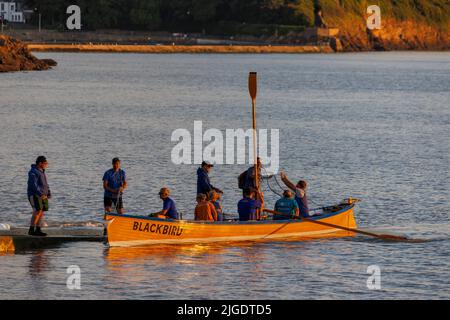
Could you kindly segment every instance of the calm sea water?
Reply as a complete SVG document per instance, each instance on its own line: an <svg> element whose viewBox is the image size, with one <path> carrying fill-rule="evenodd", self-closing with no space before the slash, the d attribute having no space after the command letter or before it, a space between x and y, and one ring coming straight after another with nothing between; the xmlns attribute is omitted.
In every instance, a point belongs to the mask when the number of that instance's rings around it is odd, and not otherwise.
<svg viewBox="0 0 450 320"><path fill-rule="evenodd" d="M389 243L362 237L316 241L184 246L155 246L143 248L109 249L102 243L71 243L43 250L33 250L0 256L0 299L113 299L401 299L450 299L450 224L449 220L450 120L450 54L401 52L328 55L149 55L127 54L38 54L57 60L60 66L51 71L0 75L0 223L26 227L30 217L30 209L26 199L27 170L38 154L45 154L49 160L48 177L54 195L47 222L100 220L102 216L102 176L114 156L120 157L130 181L125 197L126 210L131 213L143 214L159 210L161 205L157 193L160 187L168 185L185 218L192 218L196 186L195 165L175 166L171 161L171 133L178 128L193 130L194 120L202 120L204 129L247 128L252 124L246 78L250 70L259 72L258 127L280 129L280 165L294 181L301 178L309 181L312 206L332 204L350 195L364 200L355 212L360 227L385 229L431 240L425 243ZM212 181L224 191L225 212L235 212L240 193L236 178L245 166L239 165L215 166ZM66 268L77 264L81 269L81 290L68 290ZM367 267L375 264L381 269L381 290L368 290ZM271 206L278 197L266 190L266 199Z"/></svg>

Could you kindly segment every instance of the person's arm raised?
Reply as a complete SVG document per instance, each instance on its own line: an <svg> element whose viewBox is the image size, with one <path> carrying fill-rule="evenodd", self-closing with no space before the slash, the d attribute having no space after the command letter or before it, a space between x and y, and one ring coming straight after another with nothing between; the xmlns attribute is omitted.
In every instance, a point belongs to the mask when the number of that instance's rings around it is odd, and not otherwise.
<svg viewBox="0 0 450 320"><path fill-rule="evenodd" d="M281 171L280 174L281 179L286 186L295 192L296 190L296 186L289 180L284 171Z"/></svg>

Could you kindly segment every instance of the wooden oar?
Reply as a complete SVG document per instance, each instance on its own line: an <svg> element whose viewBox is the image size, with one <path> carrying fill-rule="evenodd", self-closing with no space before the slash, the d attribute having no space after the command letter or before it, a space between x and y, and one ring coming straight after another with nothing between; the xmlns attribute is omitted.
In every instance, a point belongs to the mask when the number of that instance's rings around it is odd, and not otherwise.
<svg viewBox="0 0 450 320"><path fill-rule="evenodd" d="M369 236L386 240L392 241L396 241L419 242L424 242L427 240L417 239L410 239L406 237L402 236L398 236L382 234L378 234L370 232L359 230L360 229L349 228L321 221L319 221L307 218L300 217L299 219L303 221L317 224L334 228L352 232ZM278 215L283 215L283 213L267 209L264 209L263 211L271 214Z"/></svg>
<svg viewBox="0 0 450 320"><path fill-rule="evenodd" d="M255 169L255 186L257 190L259 186L259 185L257 165L257 136L256 111L256 107L257 85L257 73L255 72L250 72L249 77L249 93L252 100L252 115L253 137L253 154Z"/></svg>
<svg viewBox="0 0 450 320"><path fill-rule="evenodd" d="M249 92L252 102L252 116L253 138L253 148L254 170L255 171L254 178L254 183L256 190L260 190L259 187L259 180L258 173L259 175L257 164L258 166L257 153L257 133L256 112L256 108L257 86L257 72L249 72L249 78L248 82ZM261 213L258 209L256 213L259 220L260 214ZM264 199L259 199L262 201Z"/></svg>

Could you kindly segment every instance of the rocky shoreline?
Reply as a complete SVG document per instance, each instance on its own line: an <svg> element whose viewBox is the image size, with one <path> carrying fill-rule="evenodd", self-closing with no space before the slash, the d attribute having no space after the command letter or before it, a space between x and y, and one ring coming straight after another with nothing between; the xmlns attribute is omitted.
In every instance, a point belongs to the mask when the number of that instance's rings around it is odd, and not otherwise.
<svg viewBox="0 0 450 320"><path fill-rule="evenodd" d="M54 60L48 59L39 59L34 56L28 48L26 44L13 38L6 36L0 36L0 72L32 71L48 70L49 69L57 64Z"/></svg>

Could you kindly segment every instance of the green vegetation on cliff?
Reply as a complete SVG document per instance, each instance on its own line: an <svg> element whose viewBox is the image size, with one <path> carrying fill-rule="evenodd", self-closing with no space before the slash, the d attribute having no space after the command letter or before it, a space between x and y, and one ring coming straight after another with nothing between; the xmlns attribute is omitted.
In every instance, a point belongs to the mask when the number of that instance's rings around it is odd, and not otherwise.
<svg viewBox="0 0 450 320"><path fill-rule="evenodd" d="M241 39L250 36L256 37L263 41L294 44L309 41L303 32L307 28L315 25L315 13L320 7L327 26L338 28L340 41L345 51L356 50L425 49L450 49L450 0L444 0L225 0L24 0L30 8L36 8L42 15L43 28L64 30L67 17L66 8L74 3L81 7L83 31L106 29L165 31L180 33L202 33L209 35L240 36ZM367 7L375 4L381 8L382 29L369 32L366 27ZM37 14L34 14L31 23L36 25Z"/></svg>
<svg viewBox="0 0 450 320"><path fill-rule="evenodd" d="M366 9L369 5L376 4L382 8L382 16L395 19L399 21L408 20L424 23L444 29L448 28L450 21L450 1L445 0L286 0L24 0L30 8L38 8L42 15L44 27L53 28L64 28L66 16L65 9L72 4L78 4L82 9L83 27L90 30L111 28L120 29L163 30L177 32L199 32L214 33L219 31L232 33L234 32L256 34L260 28L262 34L275 30L266 26L282 25L294 28L312 26L314 22L314 3L322 7L326 21L339 27L339 20L343 18L364 19ZM289 32L289 27L284 28Z"/></svg>

